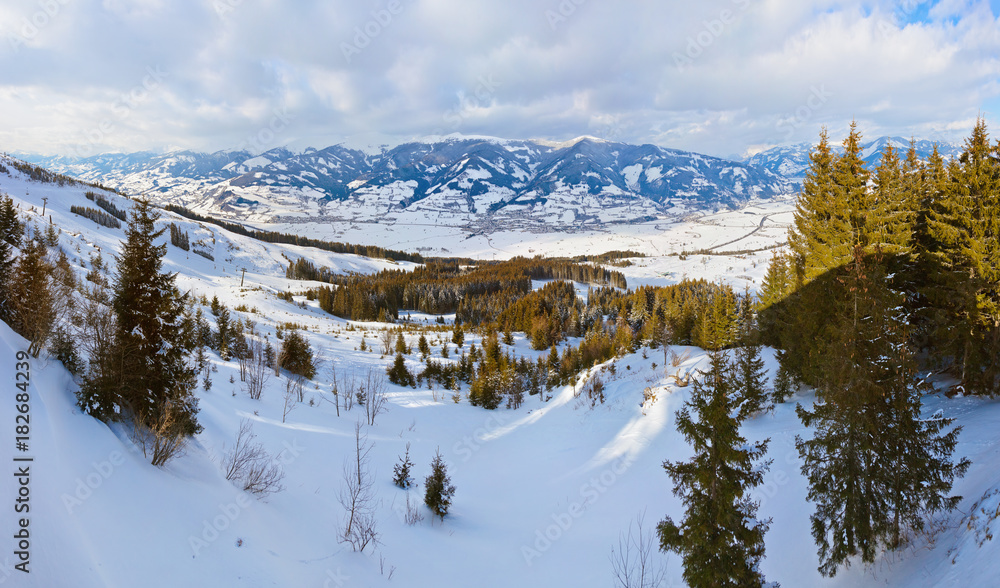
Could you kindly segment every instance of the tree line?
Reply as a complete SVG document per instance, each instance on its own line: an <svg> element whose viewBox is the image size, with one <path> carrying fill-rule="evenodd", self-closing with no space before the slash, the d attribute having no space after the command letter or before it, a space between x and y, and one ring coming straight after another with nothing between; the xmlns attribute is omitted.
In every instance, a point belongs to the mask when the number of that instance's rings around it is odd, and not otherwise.
<svg viewBox="0 0 1000 588"><path fill-rule="evenodd" d="M832 152L825 130L813 152L790 234L790 252L774 257L762 286L759 304L763 340L779 349L779 377L815 387L818 401L811 407L796 407L802 423L813 430L812 437L796 439L813 504L812 531L819 549L820 572L831 577L854 556L869 564L883 548L899 549L910 534L922 531L928 514L954 509L961 497L949 496L954 479L965 474L970 462L952 457L960 428L943 415L922 416L922 395L930 390L921 372L940 371L953 375L966 393L997 394L1000 350L1000 170L997 148L989 144L984 121L978 121L961 157L946 163L935 148L927 161L919 160L913 143L904 156L887 144L878 167L870 172L861 157L861 134L853 123L841 156Z"/></svg>
<svg viewBox="0 0 1000 588"><path fill-rule="evenodd" d="M292 234L250 229L243 225L225 221L201 215L189 210L182 206L171 204L167 204L164 209L189 219L216 225L236 234L252 238L259 241L270 243L288 244L314 248L331 252L352 254L375 258L423 263L423 258L420 254L398 251L375 246L357 245L326 241Z"/></svg>
<svg viewBox="0 0 1000 588"><path fill-rule="evenodd" d="M390 321L398 319L400 311L410 310L434 314L456 314L458 321L477 325L494 322L503 311L532 290L532 280L569 280L622 287L627 285L623 274L597 266L550 259L516 257L510 260L465 267L457 263L431 262L412 271L386 270L374 275L336 276L316 270L310 262L299 260L289 265L288 277L328 278L335 287L320 287L312 292L322 308L334 315L352 320L375 320Z"/></svg>

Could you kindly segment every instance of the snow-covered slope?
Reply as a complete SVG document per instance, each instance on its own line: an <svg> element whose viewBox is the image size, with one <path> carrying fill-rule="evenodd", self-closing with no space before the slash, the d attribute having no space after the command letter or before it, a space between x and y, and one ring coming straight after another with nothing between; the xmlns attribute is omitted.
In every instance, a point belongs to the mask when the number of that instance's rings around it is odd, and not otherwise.
<svg viewBox="0 0 1000 588"><path fill-rule="evenodd" d="M615 374L605 371L607 403L593 407L571 387L554 390L547 402L532 396L517 410L484 411L443 391L390 387L389 410L367 429L376 480L378 547L359 555L337 540L343 460L350 455L358 409L338 415L329 400L331 365L344 374L384 369L389 359L359 349L362 338L372 345L382 324L352 324L329 316L300 296L292 304L278 298L277 292L304 288L283 278L286 258L305 255L318 264L358 273L409 265L258 242L166 214L160 224L174 222L214 255L215 262L169 246L165 265L193 295L218 296L238 318L249 318L274 341L276 327L289 321L301 326L322 364L317 378L305 389L305 400L283 419L284 378L272 378L258 402L244 394L236 364L213 355L212 387L199 390L202 432L181 457L158 469L135 451L126 433L81 414L74 404L72 377L53 359L30 360L30 450L15 450L13 385L18 352L26 343L0 323L0 372L5 393L0 404L0 460L9 465L0 488L5 505L0 516L0 579L6 585L45 588L57 586L487 586L612 586L610 551L634 518L644 513L647 530L666 515L679 518L683 510L660 463L689 457L691 450L674 428L674 414L690 392L665 375L663 350L635 353L617 360ZM795 435L809 435L795 416L794 402L812 403L807 391L768 415L749 420L746 432L749 439L771 438L772 469L756 492L763 517L773 517L763 569L768 579L789 586L990 586L1000 572L998 546L986 537L999 503L1000 442L995 435L1000 406L990 400L927 396L927 414L941 409L964 427L956 454L971 457L974 466L954 490L965 497L958 512L941 521L934 539L917 538L912 547L881 559L871 569L856 565L832 579L819 577L809 526L810 507L793 444ZM110 264L124 234L69 213L70 205L88 205L83 186L30 183L15 171L0 175L0 190L10 193L32 225L44 230L49 218L60 229L59 244L82 277L98 254ZM223 475L218 465L244 419L252 421L259 440L284 468L286 489L264 501L242 495ZM631 284L677 282L684 276L713 278L764 269L753 256L691 256L686 260L668 256L636 259L628 271ZM678 224L672 231L708 248L743 236L736 244L775 242L781 235L758 229L766 208L700 217L698 223ZM14 456L31 456L30 575L15 570ZM436 450L440 450L457 491L450 515L434 521L422 503L423 480ZM392 467L409 444L419 488L409 495L425 519L411 527L404 522L406 493L391 484ZM669 374L692 374L707 361L701 349L674 347L678 358ZM655 563L666 565L666 585L682 586L680 558L656 554ZM608 242L599 239L567 245L579 253L606 251ZM529 357L537 355L520 333L515 335L514 352ZM430 337L437 357L448 333ZM656 401L643 403L643 389L655 391ZM768 351L768 370L773 374L776 364ZM773 231L780 216L763 224ZM129 201L109 194L121 208ZM480 339L467 333L466 346Z"/></svg>

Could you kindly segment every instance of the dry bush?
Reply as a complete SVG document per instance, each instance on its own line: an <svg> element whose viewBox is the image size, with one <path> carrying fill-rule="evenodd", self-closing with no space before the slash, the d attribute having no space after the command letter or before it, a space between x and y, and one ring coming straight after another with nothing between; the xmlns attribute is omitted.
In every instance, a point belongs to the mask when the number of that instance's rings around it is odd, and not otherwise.
<svg viewBox="0 0 1000 588"><path fill-rule="evenodd" d="M665 564L661 561L657 561L658 552L658 542L651 530L644 529L644 513L636 518L634 525L630 522L627 534L620 533L617 548L612 548L610 559L612 565L615 587L620 588L657 588L663 584L666 572Z"/></svg>
<svg viewBox="0 0 1000 588"><path fill-rule="evenodd" d="M226 479L237 484L242 490L260 497L282 491L284 487L280 484L285 475L281 467L266 451L260 443L253 442L256 436L253 432L252 423L249 419L244 419L241 423L234 446L223 458L221 465L225 471Z"/></svg>
<svg viewBox="0 0 1000 588"><path fill-rule="evenodd" d="M377 546L379 535L376 529L376 499L374 491L375 480L370 470L370 455L373 445L367 441L367 435L362 433L362 424L359 420L355 426L355 454L346 460L343 466L343 485L337 499L346 512L343 527L340 531L340 541L349 543L354 551L363 551L368 545Z"/></svg>

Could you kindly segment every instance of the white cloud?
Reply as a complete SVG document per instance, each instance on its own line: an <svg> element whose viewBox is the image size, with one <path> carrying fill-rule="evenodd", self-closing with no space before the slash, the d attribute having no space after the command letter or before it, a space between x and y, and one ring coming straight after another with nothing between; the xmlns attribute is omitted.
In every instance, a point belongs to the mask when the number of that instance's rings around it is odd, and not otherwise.
<svg viewBox="0 0 1000 588"><path fill-rule="evenodd" d="M936 133L930 138L959 139L968 133L968 121L1000 97L1000 26L987 1L944 0L909 10L911 3L882 0L712 0L696 3L678 1L520 0L489 4L464 0L303 0L293 4L274 0L208 0L170 3L160 0L53 0L60 10L38 16L39 3L0 7L0 72L0 147L7 150L62 152L81 144L94 151L156 149L177 145L204 150L231 148L267 124L279 110L294 116L275 142L321 146L365 134L404 140L438 131L562 140L585 134L602 134L616 140L657 144L731 156L752 147L815 139L821 125L840 130L856 117L867 135ZM168 73L161 83L122 109L121 100L142 86L150 70Z"/></svg>

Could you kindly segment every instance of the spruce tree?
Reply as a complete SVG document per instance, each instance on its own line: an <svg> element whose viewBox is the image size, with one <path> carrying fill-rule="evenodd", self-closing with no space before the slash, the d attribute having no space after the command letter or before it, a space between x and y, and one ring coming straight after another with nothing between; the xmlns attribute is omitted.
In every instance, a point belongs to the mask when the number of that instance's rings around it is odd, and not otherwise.
<svg viewBox="0 0 1000 588"><path fill-rule="evenodd" d="M735 394L740 400L738 404L738 419L742 420L756 414L773 410L773 403L766 387L766 376L765 363L762 357L762 347L759 343L758 332L753 306L749 293L742 297L740 304L739 326L740 334L735 354L733 371Z"/></svg>
<svg viewBox="0 0 1000 588"><path fill-rule="evenodd" d="M409 457L409 452L410 444L407 442L405 455L399 457L400 461L394 467L393 483L398 487L402 489L409 489L413 484L413 479L410 472L414 464Z"/></svg>
<svg viewBox="0 0 1000 588"><path fill-rule="evenodd" d="M866 257L860 244L855 247L853 262L840 273L844 290L830 316L835 337L830 346L824 378L818 385L818 402L810 409L796 407L804 426L816 428L810 440L797 439L797 447L803 459L802 473L809 479L809 500L817 504L811 519L813 536L819 546L820 572L831 577L855 555L867 564L873 561L881 546L898 547L903 526L920 529L925 513L954 507L956 499L945 497L955 476L963 475L968 462L951 463L958 430L942 434L950 420L922 421L920 415L920 391L916 384L916 369L907 334L908 321L901 295L888 288L886 263L878 251Z"/></svg>
<svg viewBox="0 0 1000 588"><path fill-rule="evenodd" d="M927 217L928 245L925 257L931 280L923 291L928 307L926 313L933 335L931 339L939 348L938 357L951 358L949 366L969 392L992 394L1000 393L1000 362L995 361L1000 352L1000 169L995 148L990 144L985 121L980 119L966 143L966 149L958 161L953 160L947 170L948 179L941 194L932 204Z"/></svg>
<svg viewBox="0 0 1000 588"><path fill-rule="evenodd" d="M129 216L126 238L117 261L112 302L117 327L115 348L121 353L121 373L105 384L113 385L117 379L118 387L114 392L120 402L120 406L150 429L161 429L165 422L170 424L172 430L164 434L185 436L195 434L201 429L196 420L197 400L192 393L197 380L194 368L186 359L194 343L186 336L184 308L186 297L181 295L175 284L175 274L161 272L162 259L166 252L166 244L155 244L165 230L154 228L158 215L147 200L141 199L136 201Z"/></svg>
<svg viewBox="0 0 1000 588"><path fill-rule="evenodd" d="M681 498L686 507L684 520L678 524L668 517L657 526L661 550L677 552L683 556L684 579L692 588L762 586L765 580L758 567L764 556L764 536L771 521L756 520L758 505L749 495L750 490L761 483L771 461L759 461L766 452L768 441L750 444L739 432L742 418L738 406L743 403L731 385L732 371L722 352L711 352L709 370L703 373L703 379L694 381L691 397L677 415L677 429L694 448L695 455L689 462L664 462L663 466L674 481L674 494Z"/></svg>
<svg viewBox="0 0 1000 588"><path fill-rule="evenodd" d="M18 218L12 199L5 194L0 194L0 320L5 320L9 318L10 308L9 303L11 299L9 295L10 282L15 260L14 249L21 246L23 228Z"/></svg>
<svg viewBox="0 0 1000 588"><path fill-rule="evenodd" d="M456 488L451 482L447 472L447 467L438 449L431 463L432 472L425 479L425 504L443 521L450 508Z"/></svg>
<svg viewBox="0 0 1000 588"><path fill-rule="evenodd" d="M452 499L455 495L455 487L448 476L448 467L441 456L441 450L439 449L431 462L431 473L424 480L424 504L443 521L451 506Z"/></svg>
<svg viewBox="0 0 1000 588"><path fill-rule="evenodd" d="M53 329L56 317L51 279L52 268L45 260L45 247L40 241L31 240L25 246L20 257L16 261L9 279L10 308L9 321L13 330L29 341L28 352L33 357L38 357Z"/></svg>
<svg viewBox="0 0 1000 588"><path fill-rule="evenodd" d="M388 368L387 373L389 381L400 386L407 386L411 387L415 386L415 380L412 374L406 366L405 359L402 353L397 353L394 360L393 365Z"/></svg>
<svg viewBox="0 0 1000 588"><path fill-rule="evenodd" d="M278 360L279 367L287 370L291 373L302 376L311 380L315 374L315 367L312 350L306 338L297 331L292 330L283 338Z"/></svg>

